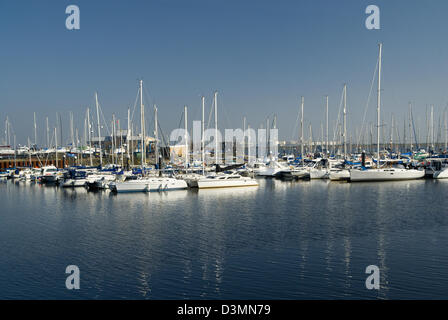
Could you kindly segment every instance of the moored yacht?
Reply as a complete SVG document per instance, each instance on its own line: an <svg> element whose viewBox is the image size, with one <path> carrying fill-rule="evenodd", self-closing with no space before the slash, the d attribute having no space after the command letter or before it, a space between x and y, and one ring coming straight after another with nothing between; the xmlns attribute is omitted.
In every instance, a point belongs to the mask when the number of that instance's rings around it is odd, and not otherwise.
<svg viewBox="0 0 448 320"><path fill-rule="evenodd" d="M132 192L154 192L167 191L187 189L188 187L187 183L183 180L173 178L163 177L155 177L147 178L145 177L140 179L111 183L110 185L110 189L115 192L119 193Z"/></svg>
<svg viewBox="0 0 448 320"><path fill-rule="evenodd" d="M423 178L425 174L424 170L398 168L390 167L392 168L362 169L350 169L350 181L354 182L365 181L386 181L409 180L418 179Z"/></svg>
<svg viewBox="0 0 448 320"><path fill-rule="evenodd" d="M199 189L212 188L240 187L251 186L259 186L258 182L253 178L247 177L243 177L237 174L219 174L215 175L208 176L197 181L198 187Z"/></svg>

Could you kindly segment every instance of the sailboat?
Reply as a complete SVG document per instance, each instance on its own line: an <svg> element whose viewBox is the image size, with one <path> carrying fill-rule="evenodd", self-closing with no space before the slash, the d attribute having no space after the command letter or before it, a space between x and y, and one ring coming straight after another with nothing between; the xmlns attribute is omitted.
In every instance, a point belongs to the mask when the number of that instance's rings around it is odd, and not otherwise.
<svg viewBox="0 0 448 320"><path fill-rule="evenodd" d="M188 188L186 181L178 179L160 176L158 177L146 177L144 176L139 179L112 183L109 186L111 190L118 193L127 192L143 192L164 191L179 190ZM144 175L145 153L145 127L144 116L143 93L143 81L140 79L140 86L139 90L140 96L141 118L141 127L142 137L141 144L142 148L141 157L141 163L142 175ZM157 115L155 118L155 128L158 128ZM155 150L158 150L157 138L156 143ZM157 112L157 108L155 108L155 112Z"/></svg>
<svg viewBox="0 0 448 320"><path fill-rule="evenodd" d="M425 173L423 170L399 168L380 168L380 128L381 92L381 70L382 48L382 43L379 44L378 81L377 104L377 162L376 160L377 167L369 169L361 168L363 169L350 169L350 181L354 182L367 181L388 181L407 180L423 178Z"/></svg>
<svg viewBox="0 0 448 320"><path fill-rule="evenodd" d="M211 175L197 181L198 189L211 188L237 187L253 186L257 186L259 185L255 178L247 177L243 177L238 174L219 174L215 175Z"/></svg>

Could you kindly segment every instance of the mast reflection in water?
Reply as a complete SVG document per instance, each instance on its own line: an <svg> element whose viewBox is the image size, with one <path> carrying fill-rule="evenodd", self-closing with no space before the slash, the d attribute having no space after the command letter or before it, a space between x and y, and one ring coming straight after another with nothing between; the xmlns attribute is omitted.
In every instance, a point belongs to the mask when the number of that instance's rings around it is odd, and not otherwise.
<svg viewBox="0 0 448 320"><path fill-rule="evenodd" d="M0 227L2 254L0 262L0 298L61 299L93 298L116 299L265 299L402 298L446 298L448 285L448 218L446 214L448 183L444 181L414 181L352 184L321 181L290 182L273 180L259 180L260 187L207 190L187 190L162 193L114 195L108 192L88 192L82 188L73 190L22 183L0 183ZM81 290L71 292L65 288L65 267L71 264L79 266L81 273ZM366 290L365 285L365 267L377 264L381 272L381 290Z"/></svg>

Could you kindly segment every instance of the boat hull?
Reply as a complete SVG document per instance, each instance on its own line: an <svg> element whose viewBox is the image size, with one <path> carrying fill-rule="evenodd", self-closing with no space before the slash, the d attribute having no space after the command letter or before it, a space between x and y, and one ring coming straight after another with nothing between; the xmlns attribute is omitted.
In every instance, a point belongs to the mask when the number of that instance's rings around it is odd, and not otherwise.
<svg viewBox="0 0 448 320"><path fill-rule="evenodd" d="M254 179L234 179L236 180L229 179L225 179L221 180L217 179L202 179L197 182L198 184L198 189L222 188L239 187L258 186L258 182Z"/></svg>
<svg viewBox="0 0 448 320"><path fill-rule="evenodd" d="M143 192L155 192L166 191L181 190L189 188L187 184L184 180L180 180L172 178L151 178L147 179L132 180L123 182L119 182L115 183L110 186L112 190L118 193Z"/></svg>
<svg viewBox="0 0 448 320"><path fill-rule="evenodd" d="M348 181L350 178L350 171L346 169L342 169L344 170L332 171L330 171L329 178L332 181Z"/></svg>
<svg viewBox="0 0 448 320"><path fill-rule="evenodd" d="M435 171L433 175L433 178L436 179L447 179L448 177L448 168L443 168L445 169Z"/></svg>
<svg viewBox="0 0 448 320"><path fill-rule="evenodd" d="M417 170L413 169L409 170L403 169L395 169L372 169L362 170L354 169L350 170L350 181L354 182L371 181L390 181L411 180L423 178L426 173L422 170Z"/></svg>

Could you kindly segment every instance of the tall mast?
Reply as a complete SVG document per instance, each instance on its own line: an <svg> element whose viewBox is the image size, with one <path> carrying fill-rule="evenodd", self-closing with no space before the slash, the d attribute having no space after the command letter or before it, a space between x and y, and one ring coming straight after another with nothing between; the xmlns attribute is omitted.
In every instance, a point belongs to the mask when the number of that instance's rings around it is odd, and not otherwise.
<svg viewBox="0 0 448 320"><path fill-rule="evenodd" d="M47 145L47 149L50 149L50 144L49 129L49 120L47 116L46 119L46 129Z"/></svg>
<svg viewBox="0 0 448 320"><path fill-rule="evenodd" d="M36 118L36 114L34 111L33 115L34 113L34 145L37 146L37 127Z"/></svg>
<svg viewBox="0 0 448 320"><path fill-rule="evenodd" d="M58 167L58 151L57 134L57 129L55 126L54 130L55 140L55 166Z"/></svg>
<svg viewBox="0 0 448 320"><path fill-rule="evenodd" d="M412 153L413 149L413 139L412 116L412 106L410 101L409 103L409 127L410 145L410 150Z"/></svg>
<svg viewBox="0 0 448 320"><path fill-rule="evenodd" d="M390 141L390 148L392 152L393 150L394 133L395 127L394 118L394 114L392 112L391 117L391 124Z"/></svg>
<svg viewBox="0 0 448 320"><path fill-rule="evenodd" d="M13 138L14 138L13 142L14 140L14 167L17 168L17 155L16 140L16 136L15 133Z"/></svg>
<svg viewBox="0 0 448 320"><path fill-rule="evenodd" d="M184 118L185 132L184 136L185 142L185 169L187 170L189 162L189 156L188 158L189 153L188 146L189 146L188 135L188 120L187 107L185 104L184 109Z"/></svg>
<svg viewBox="0 0 448 320"><path fill-rule="evenodd" d="M121 165L123 169L124 167L124 161L123 142L123 138L120 124L120 120L118 120L118 131L120 135L120 149L119 147L121 158Z"/></svg>
<svg viewBox="0 0 448 320"><path fill-rule="evenodd" d="M326 153L328 154L329 143L328 128L329 130L328 113L328 94L326 97Z"/></svg>
<svg viewBox="0 0 448 320"><path fill-rule="evenodd" d="M205 97L203 96L201 97L202 107L202 122L201 126L202 132L201 138L202 137L201 141L202 159L202 167L203 175L205 175Z"/></svg>
<svg viewBox="0 0 448 320"><path fill-rule="evenodd" d="M155 163L159 170L162 169L157 165L159 165L159 161L158 144L158 110L156 105L154 105L154 123L155 131L154 129L155 143L155 148L154 152L155 156Z"/></svg>
<svg viewBox="0 0 448 320"><path fill-rule="evenodd" d="M90 166L93 166L92 154L91 143L91 129L90 114L90 110L91 109L87 108L87 120L88 134L89 146L89 150Z"/></svg>
<svg viewBox="0 0 448 320"><path fill-rule="evenodd" d="M144 114L143 95L143 82L144 81L140 80L140 87L139 89L140 93L140 97L141 117L141 162L142 174L144 174L145 155L146 155L145 144L145 123Z"/></svg>
<svg viewBox="0 0 448 320"><path fill-rule="evenodd" d="M215 111L214 109L215 123L215 164L218 164L218 139L217 141L218 133L218 124L217 105L217 97L218 93L217 90L214 94L214 103Z"/></svg>
<svg viewBox="0 0 448 320"><path fill-rule="evenodd" d="M435 106L431 105L431 121L430 119L431 123L431 149L434 150L434 115L433 111L434 107Z"/></svg>
<svg viewBox="0 0 448 320"><path fill-rule="evenodd" d="M378 75L378 82L377 103L377 168L381 167L380 166L380 121L381 101L381 74L382 54L382 43L379 43L379 54Z"/></svg>
<svg viewBox="0 0 448 320"><path fill-rule="evenodd" d="M248 154L248 163L251 163L251 143L250 134L248 134L248 144L247 142L248 148L247 146ZM250 130L250 125L246 126L248 127L248 133Z"/></svg>
<svg viewBox="0 0 448 320"><path fill-rule="evenodd" d="M301 135L300 139L301 149L301 161L303 165L304 159L304 145L303 147L304 139L304 128L303 124L304 116L304 98L302 95L301 100Z"/></svg>
<svg viewBox="0 0 448 320"><path fill-rule="evenodd" d="M131 133L130 124L130 108L128 108L127 119L127 132L126 139L127 153L127 157L128 161L130 157L130 150L131 136L130 131Z"/></svg>
<svg viewBox="0 0 448 320"><path fill-rule="evenodd" d="M100 155L100 167L104 166L103 165L102 156L101 135L101 128L100 121L99 108L97 92L95 92L95 99L97 116L98 134L99 153Z"/></svg>
<svg viewBox="0 0 448 320"><path fill-rule="evenodd" d="M343 111L344 117L344 129L343 136L344 142L343 140L344 146L344 154L343 156L345 160L347 154L346 137L347 133L346 126L346 91L347 87L345 83L344 85L344 107Z"/></svg>
<svg viewBox="0 0 448 320"><path fill-rule="evenodd" d="M74 149L75 145L74 129L73 118L73 112L70 112L70 129L71 141L71 145L72 143L71 149Z"/></svg>
<svg viewBox="0 0 448 320"><path fill-rule="evenodd" d="M112 160L112 164L116 164L118 161L116 158L115 154L116 148L116 125L115 114L113 114L112 117L112 150L111 154Z"/></svg>
<svg viewBox="0 0 448 320"><path fill-rule="evenodd" d="M270 124L269 117L267 117L266 122L266 153L269 157L270 155L269 145L270 139L270 134L269 136L270 128Z"/></svg>

